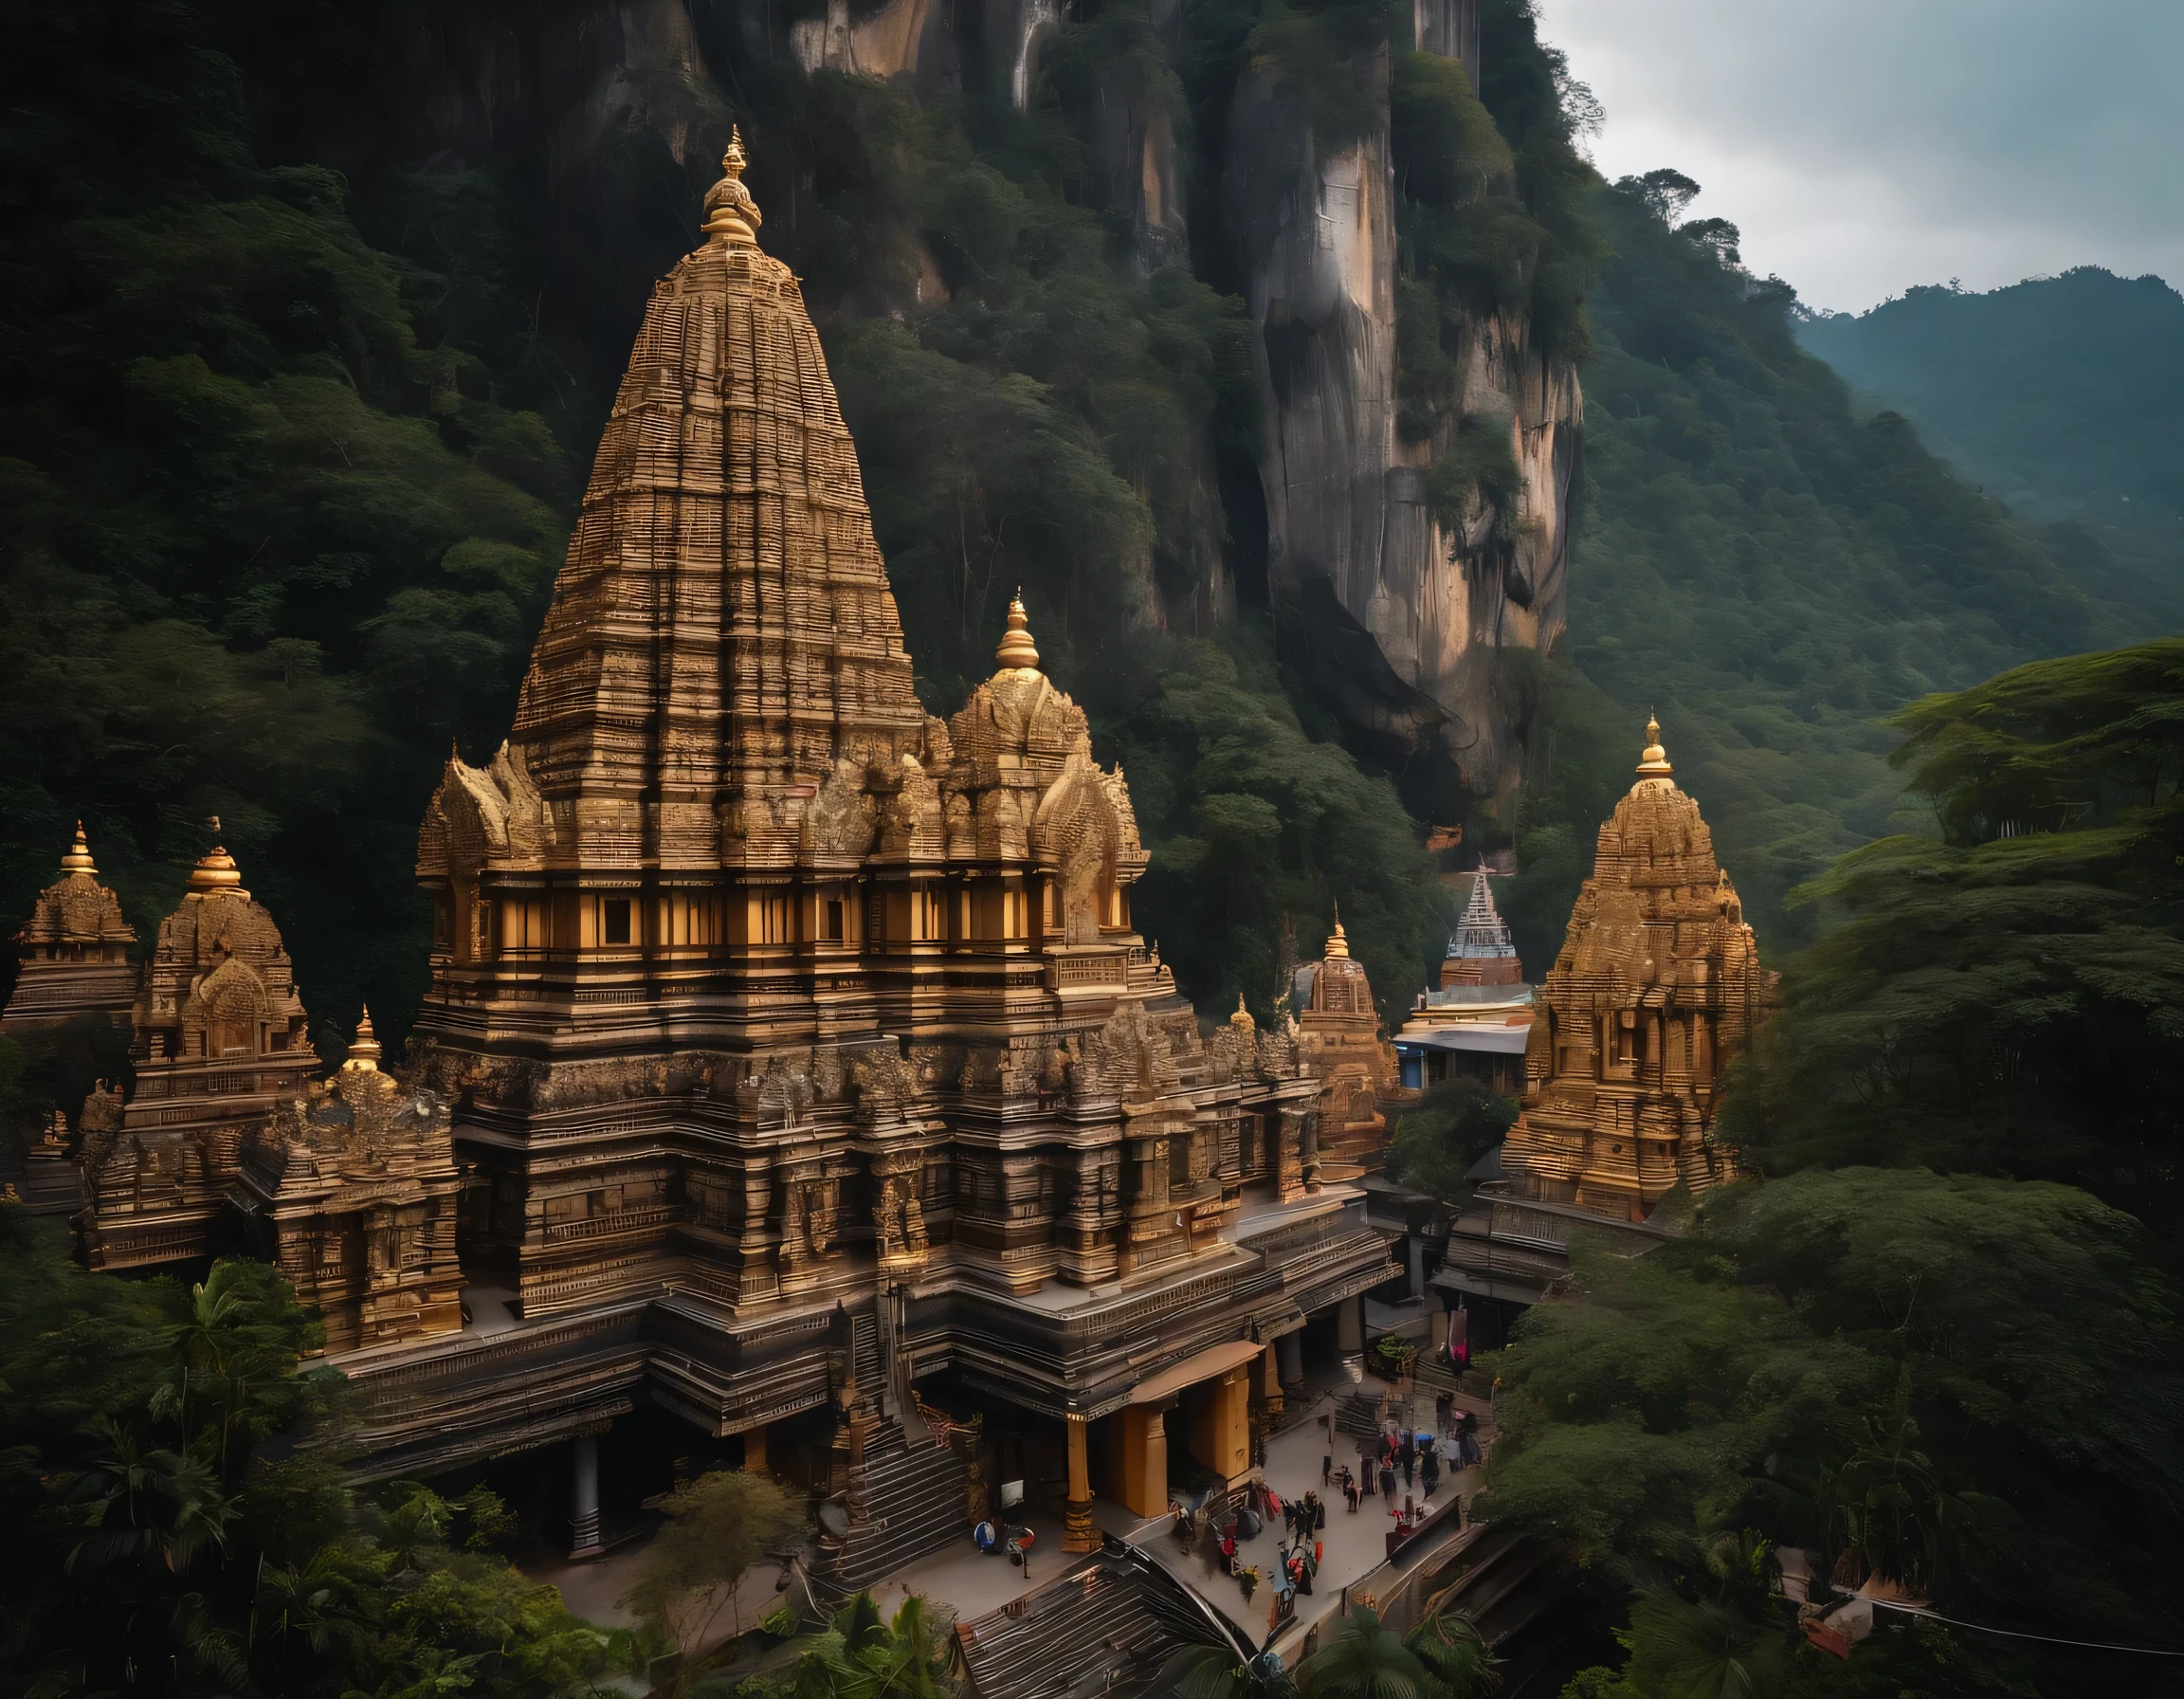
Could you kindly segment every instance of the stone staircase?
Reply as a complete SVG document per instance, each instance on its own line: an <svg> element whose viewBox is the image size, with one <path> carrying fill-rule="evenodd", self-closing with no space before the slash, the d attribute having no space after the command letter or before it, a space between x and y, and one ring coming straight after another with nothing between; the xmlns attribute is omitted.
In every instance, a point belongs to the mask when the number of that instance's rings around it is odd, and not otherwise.
<svg viewBox="0 0 2184 1699"><path fill-rule="evenodd" d="M1207 1606L1145 1554L1119 1543L999 1610L956 1627L957 1639L974 1699L1098 1699L1143 1692L1167 1657L1187 1645L1215 1645L1240 1661L1242 1655L1233 1632Z"/></svg>
<svg viewBox="0 0 2184 1699"><path fill-rule="evenodd" d="M926 1556L962 1540L965 1535L965 1473L962 1460L952 1447L933 1445L928 1435L907 1436L900 1423L890 1420L878 1424L866 1438L863 1463L851 1469L846 1497L849 1525L835 1551L828 1580L848 1592L864 1587Z"/></svg>

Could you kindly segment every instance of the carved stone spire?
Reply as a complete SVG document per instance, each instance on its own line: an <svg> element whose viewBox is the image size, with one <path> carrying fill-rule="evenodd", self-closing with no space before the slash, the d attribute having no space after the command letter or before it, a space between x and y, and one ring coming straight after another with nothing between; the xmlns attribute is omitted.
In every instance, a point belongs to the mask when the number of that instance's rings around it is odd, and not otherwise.
<svg viewBox="0 0 2184 1699"><path fill-rule="evenodd" d="M925 725L847 431L816 332L790 269L755 246L758 211L738 177L745 159L738 137L706 203L710 239L656 285L594 462L585 502L522 687L507 758L482 772L451 759L433 814L457 843L476 836L511 868L547 854L594 869L784 864L793 856L801 804L844 763L891 774L919 748ZM424 843L424 865L446 852Z"/></svg>

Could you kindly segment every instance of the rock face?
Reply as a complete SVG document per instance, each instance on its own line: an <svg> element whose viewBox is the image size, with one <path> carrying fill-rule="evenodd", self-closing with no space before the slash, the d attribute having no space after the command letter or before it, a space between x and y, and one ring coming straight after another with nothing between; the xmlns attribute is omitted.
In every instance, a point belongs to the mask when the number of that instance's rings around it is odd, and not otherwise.
<svg viewBox="0 0 2184 1699"><path fill-rule="evenodd" d="M1083 170L1148 273L1179 263L1248 301L1264 396L1255 466L1217 478L1210 432L1193 474L1200 497L1177 572L1133 560L1144 619L1200 633L1249 602L1272 607L1287 660L1354 736L1396 759L1439 750L1475 796L1504 798L1520 778L1530 669L1510 655L1545 651L1563 629L1571 497L1578 465L1583 405L1574 370L1545 356L1522 317L1483 312L1443 341L1457 372L1453 418L1505 436L1517 474L1513 498L1436 510L1428 494L1449 433L1410 443L1397 427L1397 188L1391 151L1389 46L1351 56L1350 135L1319 137L1262 55L1243 54L1227 99L1184 100L1193 39L1178 0L1153 0L1141 19L1098 14L1099 48L1076 49L1058 95L1084 145ZM774 80L836 73L882 80L919 100L1001 91L1021 109L1056 98L1043 82L1069 22L1058 1L832 0L797 17L752 0L635 0L625 6L426 5L378 9L380 107L403 134L376 139L396 156L447 172L489 168L535 179L555 236L540 265L563 300L627 302L671 259L653 226L662 169L698 170L696 142ZM914 317L945 296L930 252L899 254L866 293L820 311ZM1481 77L1480 0L1412 0L1410 41ZM823 147L797 142L792 194L776 203L787 242L825 196ZM347 168L339 148L313 143L310 155ZM1188 127L1225 111L1214 134Z"/></svg>
<svg viewBox="0 0 2184 1699"><path fill-rule="evenodd" d="M1388 64L1385 49L1353 67L1361 85L1377 91L1377 124L1340 147L1322 147L1264 74L1247 71L1232 110L1223 197L1264 363L1269 431L1260 468L1267 515L1269 584L1290 659L1350 723L1409 752L1436 741L1455 758L1469 789L1491 797L1508 794L1520 776L1522 722L1498 690L1498 657L1506 649L1546 650L1564 626L1570 507L1583 411L1575 373L1544 358L1522 321L1499 313L1471 320L1457 353L1459 415L1506 431L1519 477L1513 514L1474 497L1460 526L1445 527L1428 505L1429 473L1447 442L1403 443L1397 430L1396 214L1387 112Z"/></svg>

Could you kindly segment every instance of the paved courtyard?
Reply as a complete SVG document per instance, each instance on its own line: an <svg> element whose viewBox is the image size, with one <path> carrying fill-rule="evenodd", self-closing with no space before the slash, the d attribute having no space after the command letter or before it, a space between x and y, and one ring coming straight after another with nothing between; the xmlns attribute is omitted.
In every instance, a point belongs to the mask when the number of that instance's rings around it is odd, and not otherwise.
<svg viewBox="0 0 2184 1699"><path fill-rule="evenodd" d="M1313 1624L1339 1608L1343 1589L1379 1566L1386 1559L1386 1535L1396 1525L1377 1491L1365 1498L1356 1513L1348 1512L1338 1491L1321 1486L1321 1459L1330 1453L1327 1424L1348 1381L1336 1379L1307 1391L1307 1415L1270 1440L1264 1478L1284 1499L1318 1490L1328 1503L1322 1562L1311 1596L1298 1598L1295 1621L1282 1638L1288 1651ZM1063 1521L1045 1510L1031 1509L1024 1520L1035 1536L1027 1568L978 1552L968 1540L920 1560L871 1588L880 1610L889 1614L911 1593L920 1594L945 1617L967 1620L990 1613L1065 1572L1079 1558L1062 1550ZM1264 1642L1269 1631L1283 1527L1277 1520L1239 1548L1239 1562L1258 1567L1262 1580L1247 1604L1236 1580L1175 1540L1169 1516L1140 1520L1119 1503L1098 1498L1093 1508L1097 1526L1140 1548L1203 1597L1254 1643ZM543 1563L531 1568L534 1578L556 1584L573 1613L604 1626L629 1625L632 1620L617 1602L631 1583L646 1548L640 1544L586 1562ZM779 1565L765 1563L755 1568L719 1621L720 1636L750 1628L778 1601ZM1452 1492L1468 1501L1478 1485L1476 1470L1444 1477L1429 1506L1420 1485L1411 1490L1420 1510L1443 1507ZM1335 1466L1358 1470L1358 1439L1338 1434L1332 1451ZM1419 1400L1423 1428L1433 1425L1430 1399Z"/></svg>

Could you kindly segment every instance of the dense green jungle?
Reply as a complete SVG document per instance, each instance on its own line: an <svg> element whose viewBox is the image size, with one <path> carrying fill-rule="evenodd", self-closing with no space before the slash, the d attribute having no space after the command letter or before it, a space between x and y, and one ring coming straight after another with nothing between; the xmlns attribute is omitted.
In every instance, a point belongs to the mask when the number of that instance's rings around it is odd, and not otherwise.
<svg viewBox="0 0 2184 1699"><path fill-rule="evenodd" d="M744 126L767 247L796 266L827 344L929 709L958 706L1021 582L1049 672L1089 708L1102 758L1123 761L1154 862L1137 913L1202 1010L1272 1007L1284 914L1309 956L1339 910L1385 1008L1400 1011L1442 953L1452 875L1481 850L1514 854L1500 894L1533 977L1548 966L1652 710L1783 982L1781 1008L1734 1078L1723 1124L1758 1178L1679 1208L1683 1235L1637 1262L1578 1243L1574 1281L1500 1359L1502 1429L1483 1509L1544 1534L1622 1623L1623 1658L1574 1679L1572 1699L2179 1691L2162 1659L1924 1623L1885 1626L1845 1661L1810 1647L1771 1578L1777 1543L1898 1577L1962 1624L2177 1652L2164 1563L2184 1535L2184 1364L2175 1325L2184 1059L2184 562L2160 528L2058 502L2105 454L2119 499L2171 500L2175 384L2139 388L2109 450L2066 429L2138 348L2174 347L2173 296L2084 272L1980 298L1923 290L1849 324L1801 318L1791 284L1745 269L1733 225L1685 217L1698 187L1673 171L1603 183L1581 152L1589 100L1522 0L1485 0L1478 88L1376 0L1209 0L1159 15L1125 0L1071 9L1022 109L973 53L958 89L913 91L761 51L736 8L689 7L699 55L636 57L608 103L556 115L541 96L452 152L418 142L437 94L413 85L393 5L4 3L0 52L0 914L25 913L80 817L141 937L172 907L212 817L284 931L322 1053L336 1058L363 1001L397 1042L423 996L428 909L410 876L417 821L450 744L476 760L499 744L649 283L686 248L731 122ZM582 1693L658 1645L594 1633L505 1562L492 1499L342 1484L338 1377L294 1367L316 1324L265 1270L227 1263L197 1289L73 1272L52 1229L0 1210L0 1681L26 1693ZM1434 445L1436 510L1508 492L1516 468L1450 387L1464 326L1510 314L1585 385L1565 632L1545 656L1513 649L1502 683L1527 748L1520 785L1494 800L1357 731L1296 658L1254 489L1265 354L1210 211L1179 250L1144 250L1101 139L1111 100L1157 105L1210 209L1247 69L1323 141L1385 123L1396 189L1402 429ZM0 1046L0 1113L17 1137L118 1063L92 1034ZM1432 1102L1397 1128L1398 1174L1455 1200L1513 1105ZM930 1699L946 1685L921 1653L846 1673L833 1646L812 1666L811 1693ZM2145 312L2097 349L2062 333L2114 285ZM1474 1690L1409 1665L1358 1697ZM1455 820L1465 847L1429 852L1427 827Z"/></svg>

